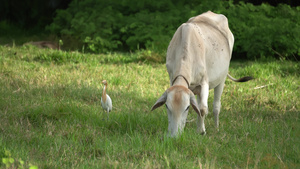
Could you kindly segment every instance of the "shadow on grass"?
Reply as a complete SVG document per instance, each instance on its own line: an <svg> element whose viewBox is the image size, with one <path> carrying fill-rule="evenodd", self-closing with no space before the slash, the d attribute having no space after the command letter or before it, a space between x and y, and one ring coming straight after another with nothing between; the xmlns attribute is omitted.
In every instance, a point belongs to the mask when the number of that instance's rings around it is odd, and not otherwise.
<svg viewBox="0 0 300 169"><path fill-rule="evenodd" d="M23 60L28 61L34 61L43 63L46 62L52 62L57 64L72 63L90 63L113 64L117 64L138 63L148 64L161 63L165 63L165 54L163 53L158 53L147 50L141 50L135 53L119 53L101 54L95 55L97 54L89 54L78 52L71 52L55 50L49 50L49 52L47 53L36 53L34 56L22 58Z"/></svg>

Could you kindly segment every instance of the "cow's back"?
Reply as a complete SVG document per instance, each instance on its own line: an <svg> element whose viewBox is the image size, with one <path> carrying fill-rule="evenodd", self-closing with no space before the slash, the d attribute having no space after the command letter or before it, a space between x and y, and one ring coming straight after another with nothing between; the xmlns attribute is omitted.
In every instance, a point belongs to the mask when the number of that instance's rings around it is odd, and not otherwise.
<svg viewBox="0 0 300 169"><path fill-rule="evenodd" d="M232 51L234 42L234 37L232 33L229 28L227 19L224 15L220 14L216 14L210 11L207 12L202 14L195 17L190 18L187 23L193 23L201 25L203 24L207 26L215 29L219 31L225 39L227 39L230 50ZM231 53L230 54L231 56Z"/></svg>
<svg viewBox="0 0 300 169"><path fill-rule="evenodd" d="M221 82L225 78L228 71L229 63L231 56L233 46L234 38L230 30L229 30L227 18L223 15L213 13L209 11L205 13L189 19L187 23L182 24L175 33L169 45L167 55L167 67L171 82L176 76L181 75L185 76L189 83L192 91L194 87L199 85L204 76L207 76L210 88L213 88Z"/></svg>

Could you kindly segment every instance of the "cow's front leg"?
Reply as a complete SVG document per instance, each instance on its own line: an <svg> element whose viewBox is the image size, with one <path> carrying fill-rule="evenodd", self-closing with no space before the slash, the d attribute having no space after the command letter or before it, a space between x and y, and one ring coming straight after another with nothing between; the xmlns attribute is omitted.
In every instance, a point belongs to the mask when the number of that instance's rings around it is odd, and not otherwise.
<svg viewBox="0 0 300 169"><path fill-rule="evenodd" d="M207 134L206 133L204 119L205 121L205 117L208 113L208 105L207 103L208 101L209 87L207 83L201 85L201 91L199 95L197 96L197 100L200 110L200 114L198 116L198 120L197 124L198 128L198 132L199 132L203 135Z"/></svg>
<svg viewBox="0 0 300 169"><path fill-rule="evenodd" d="M205 135L206 133L204 119L205 121L205 114L204 116L200 115L198 115L198 120L197 125L198 129L197 130L200 134Z"/></svg>

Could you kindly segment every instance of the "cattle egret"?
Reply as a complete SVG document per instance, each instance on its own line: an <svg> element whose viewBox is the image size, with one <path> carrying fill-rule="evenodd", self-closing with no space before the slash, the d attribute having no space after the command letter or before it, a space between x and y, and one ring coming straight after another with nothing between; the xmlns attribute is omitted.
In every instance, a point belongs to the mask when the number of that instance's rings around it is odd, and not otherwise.
<svg viewBox="0 0 300 169"><path fill-rule="evenodd" d="M106 95L107 85L107 81L105 80L103 80L102 83L104 86L101 98L101 105L103 109L103 110L107 112L107 120L109 117L109 113L112 109L112 101L109 95L107 93Z"/></svg>

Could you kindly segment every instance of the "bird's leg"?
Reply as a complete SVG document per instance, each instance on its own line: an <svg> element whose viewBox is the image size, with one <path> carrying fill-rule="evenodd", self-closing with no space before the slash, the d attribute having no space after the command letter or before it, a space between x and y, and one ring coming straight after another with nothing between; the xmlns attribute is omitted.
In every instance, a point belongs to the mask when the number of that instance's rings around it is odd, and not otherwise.
<svg viewBox="0 0 300 169"><path fill-rule="evenodd" d="M104 109L103 112L102 118L103 116L102 120L104 121L105 119L103 115L104 115L105 111Z"/></svg>
<svg viewBox="0 0 300 169"><path fill-rule="evenodd" d="M109 120L109 108L107 108L107 120Z"/></svg>

